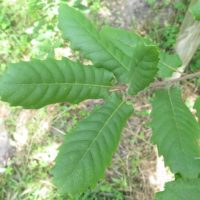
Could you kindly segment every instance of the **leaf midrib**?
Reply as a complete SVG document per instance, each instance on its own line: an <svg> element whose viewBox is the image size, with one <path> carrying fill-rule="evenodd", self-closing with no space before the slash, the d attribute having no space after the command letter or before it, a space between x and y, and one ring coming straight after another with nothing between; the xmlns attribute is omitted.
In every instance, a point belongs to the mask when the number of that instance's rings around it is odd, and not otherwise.
<svg viewBox="0 0 200 200"><path fill-rule="evenodd" d="M144 67L139 68L139 66L140 66L142 62L148 63L152 63L156 61L157 60L149 61L144 61L144 59L146 55L147 54L148 54L149 51L151 51L151 49L148 49L146 53L146 54L143 54L140 60L136 57L136 64L133 69L132 71L131 69L132 74L134 74L134 75L138 73L136 73L138 69L140 70ZM131 67L133 67L132 64L131 62ZM147 69L153 69L151 68L153 67L149 68Z"/></svg>
<svg viewBox="0 0 200 200"><path fill-rule="evenodd" d="M175 112L172 101L170 94L170 93L169 89L167 93L168 94L170 105L171 108L173 121L175 125L176 130L178 134L177 134L179 139L179 143L181 148L181 152L182 151L185 156L186 154L184 148L183 149L184 145L181 143L183 143L182 141L180 129L177 122L175 115ZM187 166L187 162L185 162L186 164L185 166L188 168ZM185 161L185 157L184 155L184 159Z"/></svg>
<svg viewBox="0 0 200 200"><path fill-rule="evenodd" d="M176 68L170 65L165 62L160 61L160 65L161 64L165 66L169 69L173 71L174 73L176 70Z"/></svg>
<svg viewBox="0 0 200 200"><path fill-rule="evenodd" d="M98 87L109 88L112 86L108 85L104 85L94 84L74 83L0 83L0 85L4 84L9 85L7 84L12 85L27 86L35 85L38 86L81 86L94 87Z"/></svg>
<svg viewBox="0 0 200 200"><path fill-rule="evenodd" d="M76 168L75 166L69 175L68 173L68 176L72 176L70 175L74 173L74 172L85 157L92 148L93 144L94 145L98 138L101 134L101 133L106 126L113 117L115 114L125 102L123 100L116 108L113 112L105 122L103 126L99 131L92 142L88 147L87 151L83 154L81 158L78 162L76 166Z"/></svg>
<svg viewBox="0 0 200 200"><path fill-rule="evenodd" d="M88 33L93 37L91 38L94 38L98 44L99 45L107 52L112 56L110 57L113 57L128 73L129 71L129 70L124 64L120 62L116 56L115 58L115 55L110 52L103 43L104 43L100 37L100 35L97 31L97 34L99 37L100 38L95 37L97 36L93 34L93 32L92 32L82 25L83 24L79 22L79 19L77 22L76 18L74 18L77 24L78 22L79 26L83 28ZM116 49L122 54L120 55L124 55L123 54L119 48ZM97 30L96 29L94 26L95 30L96 32ZM92 25L93 27L93 24Z"/></svg>

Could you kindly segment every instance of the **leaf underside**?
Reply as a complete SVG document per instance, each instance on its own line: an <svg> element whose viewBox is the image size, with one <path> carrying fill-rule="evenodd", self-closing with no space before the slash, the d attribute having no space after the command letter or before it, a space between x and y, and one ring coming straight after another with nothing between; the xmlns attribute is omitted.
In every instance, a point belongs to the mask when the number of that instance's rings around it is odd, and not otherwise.
<svg viewBox="0 0 200 200"><path fill-rule="evenodd" d="M131 106L127 105L118 97L113 95L110 100L103 105L99 110L95 111L88 117L79 123L76 128L66 135L65 142L61 147L57 158L55 167L52 171L54 178L55 183L58 187L61 193L66 193L74 195L85 191L89 187L95 185L99 179L103 177L106 168L111 161L112 155L116 149L120 138L121 132L127 120L133 111Z"/></svg>
<svg viewBox="0 0 200 200"><path fill-rule="evenodd" d="M83 14L71 7L70 7L64 3L60 5L59 14L59 22L58 26L62 32L64 38L70 41L73 49L80 50L86 58L90 59L96 66L106 69L113 72L117 78L119 80L123 82L128 82L128 74L129 58L119 49L115 46L110 43L106 38L102 36L96 28Z"/></svg>
<svg viewBox="0 0 200 200"><path fill-rule="evenodd" d="M181 95L180 90L176 88L173 88L168 90L158 90L152 103L152 107L153 106L151 115L152 119L151 126L153 131L152 142L158 146L158 150L159 154L164 156L165 164L170 167L171 171L176 174L177 173L181 174L182 177L191 178L197 178L200 172L200 148L198 143L200 138L200 133L198 124L192 114L181 99Z"/></svg>
<svg viewBox="0 0 200 200"><path fill-rule="evenodd" d="M83 100L88 99L104 98L107 97L109 88L110 88L113 77L112 73L102 69L98 69L94 67L90 66L84 66L78 63L73 62L68 60L57 61L52 59L42 61L38 60L34 60L30 62L22 62L10 65L0 80L0 92L1 100L8 102L13 106L22 106L25 108L38 108L42 107L46 105L60 102L64 102L77 103Z"/></svg>
<svg viewBox="0 0 200 200"><path fill-rule="evenodd" d="M155 200L199 200L200 198L200 179L193 179L189 180L179 179L178 180L171 182L167 183L165 187L165 190L166 191L157 193L156 196Z"/></svg>

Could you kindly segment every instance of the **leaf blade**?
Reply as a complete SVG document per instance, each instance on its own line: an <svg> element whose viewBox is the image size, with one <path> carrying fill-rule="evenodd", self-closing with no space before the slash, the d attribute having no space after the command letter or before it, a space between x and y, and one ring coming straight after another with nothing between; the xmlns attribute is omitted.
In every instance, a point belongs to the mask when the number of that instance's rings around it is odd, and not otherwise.
<svg viewBox="0 0 200 200"><path fill-rule="evenodd" d="M105 169L108 165L110 163L113 152L116 150L119 140L121 131L127 120L132 112L132 107L125 104L120 98L116 96L112 96L112 98L107 102L98 110L94 112L87 118L79 123L75 129L70 133L66 136L65 141L61 148L58 156L56 160L56 165L52 172L55 178L55 183L59 186L61 193L69 193L73 195L80 193L86 190L89 186L93 185L103 176ZM71 154L74 152L74 155ZM64 165L65 167L63 171Z"/></svg>
<svg viewBox="0 0 200 200"><path fill-rule="evenodd" d="M140 91L146 88L154 79L155 75L156 75L158 70L157 66L159 59L159 53L156 46L146 46L145 44L141 44L136 46L135 46L133 50L133 56L131 65L130 74L129 88L128 90L129 94L134 95L138 93Z"/></svg>
<svg viewBox="0 0 200 200"><path fill-rule="evenodd" d="M61 4L59 11L59 27L63 34L64 39L71 40L72 48L80 50L84 55L86 57L93 61L93 63L99 67L102 67L108 70L113 72L118 79L123 82L128 82L128 71L129 59L118 49L106 40L106 38L101 36L99 32L91 22L82 14L73 8L68 6L65 4Z"/></svg>
<svg viewBox="0 0 200 200"><path fill-rule="evenodd" d="M102 69L98 69L90 66L84 66L78 63L73 62L68 60L57 61L52 59L49 59L44 61L36 60L29 62L23 62L10 65L0 80L0 95L2 100L8 102L13 106L21 106L25 108L39 108L49 104L63 102L77 103L88 98L103 98L107 97L109 88L110 88L113 77L111 73Z"/></svg>
<svg viewBox="0 0 200 200"><path fill-rule="evenodd" d="M161 90L157 91L154 99L151 106L153 106L151 115L152 119L151 126L153 131L152 142L158 146L158 150L159 154L164 156L165 164L170 167L171 171L175 174L178 173L182 176L188 178L197 178L200 172L200 160L198 159L200 156L200 149L198 143L200 137L199 132L199 128L198 124L189 110L183 102L181 98L180 90L174 88L170 90Z"/></svg>
<svg viewBox="0 0 200 200"><path fill-rule="evenodd" d="M167 183L165 186L165 191L157 193L156 196L155 200L199 200L200 194L200 179L190 179L192 180L185 179L187 180L181 179L179 179L172 182Z"/></svg>

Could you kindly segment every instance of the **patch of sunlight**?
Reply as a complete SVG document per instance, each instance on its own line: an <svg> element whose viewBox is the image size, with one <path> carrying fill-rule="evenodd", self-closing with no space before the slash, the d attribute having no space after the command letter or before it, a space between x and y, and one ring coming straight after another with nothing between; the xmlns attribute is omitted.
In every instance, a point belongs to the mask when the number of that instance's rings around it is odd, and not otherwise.
<svg viewBox="0 0 200 200"><path fill-rule="evenodd" d="M35 198L40 199L48 199L48 198L52 192L53 188L54 188L53 184L48 179L46 180L40 181L36 184L37 183L33 184L33 183L27 185L27 189L21 194L21 197L26 196L28 195L30 199L30 195Z"/></svg>
<svg viewBox="0 0 200 200"><path fill-rule="evenodd" d="M150 184L154 186L155 192L162 191L164 190L165 183L174 180L174 173L173 175L167 167L166 168L164 162L163 157L158 157L158 153L157 152L156 169L155 173L149 175L149 180Z"/></svg>
<svg viewBox="0 0 200 200"><path fill-rule="evenodd" d="M44 162L48 164L53 162L55 159L58 153L58 147L61 146L57 143L53 143L48 146L44 147L45 148L41 151L40 152L36 152L33 156L33 158L40 161L44 163Z"/></svg>

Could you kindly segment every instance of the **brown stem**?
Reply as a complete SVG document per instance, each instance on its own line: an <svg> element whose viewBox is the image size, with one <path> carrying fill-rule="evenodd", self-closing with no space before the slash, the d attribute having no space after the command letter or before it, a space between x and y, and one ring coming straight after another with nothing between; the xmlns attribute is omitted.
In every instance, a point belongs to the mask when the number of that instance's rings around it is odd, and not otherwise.
<svg viewBox="0 0 200 200"><path fill-rule="evenodd" d="M154 89L164 87L170 85L176 84L178 82L186 80L195 78L200 77L200 71L190 74L188 74L179 78L166 80L152 83L149 87L152 89Z"/></svg>
<svg viewBox="0 0 200 200"><path fill-rule="evenodd" d="M161 81L157 81L153 83L149 86L149 88L155 90L153 89L161 88L166 86L170 86L177 83L178 82L186 80L195 78L200 77L200 71L190 74L188 74L184 76L178 78L172 79ZM112 92L119 91L123 91L127 90L128 86L126 85L118 85L113 87L109 90Z"/></svg>

